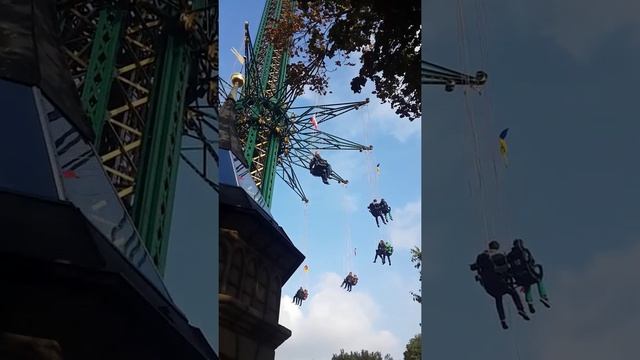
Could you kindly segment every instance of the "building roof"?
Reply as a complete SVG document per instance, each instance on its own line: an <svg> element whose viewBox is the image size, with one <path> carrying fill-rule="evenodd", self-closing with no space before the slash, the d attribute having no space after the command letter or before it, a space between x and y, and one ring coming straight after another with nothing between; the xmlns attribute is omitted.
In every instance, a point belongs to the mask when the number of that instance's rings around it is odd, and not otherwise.
<svg viewBox="0 0 640 360"><path fill-rule="evenodd" d="M262 253L271 258L280 267L284 274L282 281L283 285L287 281L304 260L305 256L297 249L282 227L241 187L224 184L220 184L220 227L233 229L245 233L243 237Z"/></svg>
<svg viewBox="0 0 640 360"><path fill-rule="evenodd" d="M103 236L71 203L42 199L0 191L0 228L7 240L0 242L0 281L3 285L3 295L0 299L0 316L3 320L3 329L14 333L28 335L42 335L51 339L58 339L65 355L71 358L95 358L97 354L124 360L145 358L209 360L219 359L199 329L192 326L171 300L160 291Z"/></svg>

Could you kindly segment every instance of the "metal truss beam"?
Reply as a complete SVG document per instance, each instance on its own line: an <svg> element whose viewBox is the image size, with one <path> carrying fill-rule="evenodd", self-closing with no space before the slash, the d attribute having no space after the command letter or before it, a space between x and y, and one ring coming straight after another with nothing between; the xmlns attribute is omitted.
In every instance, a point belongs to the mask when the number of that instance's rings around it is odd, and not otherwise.
<svg viewBox="0 0 640 360"><path fill-rule="evenodd" d="M112 7L101 10L98 21L81 97L83 107L91 122L93 130L96 135L95 146L99 147L100 141L105 123L109 99L114 76L114 70L123 26L124 14L121 10Z"/></svg>
<svg viewBox="0 0 640 360"><path fill-rule="evenodd" d="M145 130L141 168L138 174L136 188L137 197L134 204L133 215L138 226L138 230L145 242L148 250L160 272L163 273L166 257L179 160L184 113L184 102L189 74L190 56L184 40L169 34L166 44L162 67L158 73L150 119Z"/></svg>
<svg viewBox="0 0 640 360"><path fill-rule="evenodd" d="M455 85L465 85L480 86L485 84L487 79L487 74L483 71L477 71L475 76L469 75L429 62L422 60L422 69L421 80L423 85L445 85L445 90L449 92L453 91Z"/></svg>
<svg viewBox="0 0 640 360"><path fill-rule="evenodd" d="M217 174L217 155L214 150L215 127L213 119L217 117L217 1L197 0L192 2L164 0L148 1L71 1L58 0L58 4L64 53L67 57L67 63L97 133L101 134L96 145L103 164L120 198L136 220L140 231L158 267L162 270L166 251L178 163L181 157L208 185L215 185ZM194 150L179 152L183 138L187 145L199 145L202 163L192 157ZM163 58L161 70L157 65L159 57ZM201 104L201 98L209 99L208 104Z"/></svg>

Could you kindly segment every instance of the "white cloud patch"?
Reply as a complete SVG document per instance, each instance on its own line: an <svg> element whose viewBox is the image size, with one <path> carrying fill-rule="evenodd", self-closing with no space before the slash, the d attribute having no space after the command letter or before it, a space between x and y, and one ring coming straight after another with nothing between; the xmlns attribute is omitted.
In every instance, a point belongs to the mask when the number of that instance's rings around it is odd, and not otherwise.
<svg viewBox="0 0 640 360"><path fill-rule="evenodd" d="M398 116L388 103L381 103L380 100L370 94L366 96L370 99L369 104L347 114L341 119L334 120L340 123L338 128L340 135L350 139L362 139L367 138L370 143L361 143L364 145L371 145L371 139L382 136L388 137L390 135L400 143L404 143L413 138L419 138L421 131L421 122L419 118L413 121ZM347 100L333 99L338 102L349 101L364 100L365 96L360 97ZM369 84L362 93L367 95L371 90Z"/></svg>
<svg viewBox="0 0 640 360"><path fill-rule="evenodd" d="M300 97L296 105L319 105L360 101L369 98L369 104L357 110L352 111L319 125L320 130L335 134L344 138L358 142L362 141L366 134L369 139L379 136L386 136L390 135L402 144L413 137L419 138L421 127L420 118L413 121L398 116L388 103L383 103L372 93L373 85L370 80L360 94L354 94L350 89L350 80L358 74L360 64L353 67L345 66L330 74L330 90L334 92L324 96L320 96L308 90ZM353 56L354 60L360 55ZM370 142L362 145L371 145Z"/></svg>
<svg viewBox="0 0 640 360"><path fill-rule="evenodd" d="M406 204L402 207L398 207L394 208L392 203L392 210L391 212L394 220L389 222L387 226L387 231L390 239L395 248L411 248L414 246L420 246L421 242L421 201L415 201Z"/></svg>
<svg viewBox="0 0 640 360"><path fill-rule="evenodd" d="M583 360L620 359L629 359L637 357L637 331L640 327L640 313L637 307L640 302L640 284L637 273L637 265L640 261L640 241L629 248L597 256L585 269L565 272L560 275L550 295L553 305L553 316L548 319L538 335L539 339L534 349L537 354L536 359L579 359Z"/></svg>
<svg viewBox="0 0 640 360"><path fill-rule="evenodd" d="M352 195L344 194L341 200L342 208L348 213L353 213L360 208L358 205L359 201L356 196Z"/></svg>
<svg viewBox="0 0 640 360"><path fill-rule="evenodd" d="M372 99L370 103L371 111L370 115L373 123L379 130L382 133L389 133L400 142L405 142L413 137L418 137L421 133L421 121L418 119L411 121L405 118L400 118L390 106L388 103L380 103L380 101L376 99Z"/></svg>
<svg viewBox="0 0 640 360"><path fill-rule="evenodd" d="M517 16L513 17L519 22L524 21L541 28L541 32L553 39L570 54L576 59L584 60L607 41L609 37L623 34L637 41L640 37L640 2L632 0L611 0L607 1L591 0L551 0L532 2L521 0L517 4L512 4L511 9Z"/></svg>
<svg viewBox="0 0 640 360"><path fill-rule="evenodd" d="M317 93L312 91L309 86L305 86L305 90L297 99L298 101L303 100L305 105L312 106L310 105L322 104L323 102L323 96Z"/></svg>
<svg viewBox="0 0 640 360"><path fill-rule="evenodd" d="M377 327L376 320L381 316L381 309L367 293L360 292L356 286L349 294L339 286L343 278L334 273L327 273L322 276L320 284L316 287L317 292L309 294L309 299L303 303L302 309L292 303L292 298L288 296L282 296L279 323L292 331L292 336L276 350L276 359L294 359L298 360L329 359L333 353L338 353L341 348L347 351L357 351L364 349L386 353L398 353L403 345L391 332Z"/></svg>

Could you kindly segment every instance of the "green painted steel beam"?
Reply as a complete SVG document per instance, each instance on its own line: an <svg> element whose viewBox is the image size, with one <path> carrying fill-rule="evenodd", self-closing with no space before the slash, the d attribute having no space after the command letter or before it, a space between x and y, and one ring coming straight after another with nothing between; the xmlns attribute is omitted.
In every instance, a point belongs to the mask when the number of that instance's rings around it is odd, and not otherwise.
<svg viewBox="0 0 640 360"><path fill-rule="evenodd" d="M253 51L254 55L258 55L264 41L264 34L267 24L274 19L269 19L269 14L271 7L276 6L277 8L279 3L283 0L266 0L264 8ZM259 89L264 90L268 81L270 64L272 59L273 49L273 45L268 45L264 58L260 59L261 67L261 74L249 74L247 81L247 83L251 84L251 76L258 76L259 80ZM260 127L256 125L252 125L249 130L245 144L245 148L244 155L249 167L252 167L254 154L256 147L256 143L258 139L258 132L260 131ZM257 113L261 112L254 107L250 113ZM262 91L258 92L262 95Z"/></svg>
<svg viewBox="0 0 640 360"><path fill-rule="evenodd" d="M267 158L264 167L261 191L267 207L271 207L274 189L276 174L278 155L280 143L280 138L274 135L270 135L267 150Z"/></svg>
<svg viewBox="0 0 640 360"><path fill-rule="evenodd" d="M277 175L278 158L281 142L281 138L276 134L270 134L267 149L267 155L262 176L262 183L261 192L269 209L271 207L275 182ZM289 59L289 52L283 49L281 54L280 65L278 70L276 86L274 97L271 102L273 118L271 120L276 127L285 125L286 118L285 114L286 110L281 107L284 105L284 96L286 93L286 78ZM283 1L279 0L276 6L275 17L279 18L282 11ZM271 63L274 50L273 46L269 45L269 64ZM266 74L268 79L270 74ZM292 6L294 5L292 0Z"/></svg>
<svg viewBox="0 0 640 360"><path fill-rule="evenodd" d="M283 126L285 119L281 114L286 113L285 109L279 108L284 104L283 99L286 92L285 81L289 58L288 52L283 48L280 54L281 58L278 69L272 70L271 66L276 52L272 44L266 44L264 35L266 27L272 22L280 18L283 4L283 0L267 0L265 5L253 50L254 56L259 56L259 64L256 68L260 69L260 73L248 74L247 84L251 84L251 76L258 77L261 89L267 89L270 79L274 80L271 98L255 102L249 113L254 114L270 113L269 117L265 119L271 128ZM267 137L266 159L264 161L264 167L260 176L261 183L260 190L269 208L271 206L276 175L278 157L281 138L276 133L269 133ZM253 159L259 138L259 132L269 131L259 125L252 125L249 130L245 142L245 157L250 167L253 167ZM267 96L261 91L253 91L259 96ZM264 101L270 102L269 106L264 106Z"/></svg>
<svg viewBox="0 0 640 360"><path fill-rule="evenodd" d="M100 12L91 52L81 96L83 107L89 118L93 129L96 135L95 140L95 147L99 148L102 134L108 114L108 108L112 84L116 75L115 68L124 21L124 12L113 8L107 8Z"/></svg>
<svg viewBox="0 0 640 360"><path fill-rule="evenodd" d="M264 9L262 14L260 23L254 44L254 52L261 47L264 39L264 34L266 27L269 22L273 21L273 19L269 19L269 11L274 1L282 1L280 0L266 0Z"/></svg>
<svg viewBox="0 0 640 360"><path fill-rule="evenodd" d="M258 126L254 126L256 125L250 127L248 131L247 138L244 151L244 155L248 165L251 169L253 162L253 156L256 146L258 131Z"/></svg>
<svg viewBox="0 0 640 360"><path fill-rule="evenodd" d="M261 192L269 209L271 206L275 184L275 180L277 176L278 157L281 143L280 137L275 134L270 134L267 151L267 156L262 177L262 185ZM287 119L285 114L287 110L282 108L284 101L284 97L286 93L286 78L289 59L289 52L283 51L278 75L277 86L277 91L271 105L274 107L273 114L273 120L276 126L284 126Z"/></svg>
<svg viewBox="0 0 640 360"><path fill-rule="evenodd" d="M185 38L172 35L168 35L161 65L156 75L156 81L152 95L152 110L144 132L142 144L142 165L137 175L133 215L138 230L159 271L163 274L166 258L179 160L185 105L185 96L190 70L190 52Z"/></svg>

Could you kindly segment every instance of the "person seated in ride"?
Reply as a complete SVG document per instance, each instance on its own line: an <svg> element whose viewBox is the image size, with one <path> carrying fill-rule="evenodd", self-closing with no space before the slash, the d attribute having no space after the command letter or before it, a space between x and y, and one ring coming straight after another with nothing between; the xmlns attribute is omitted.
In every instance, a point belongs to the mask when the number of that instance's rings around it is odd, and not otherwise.
<svg viewBox="0 0 640 360"><path fill-rule="evenodd" d="M387 214L391 221L393 221L393 219L391 213L391 209L387 202L382 198L381 198L380 202L381 212L384 216L387 221L389 221L389 219L387 218Z"/></svg>
<svg viewBox="0 0 640 360"><path fill-rule="evenodd" d="M351 286L353 286L357 285L358 281L358 278L356 274L354 274L351 280L351 281L348 291L351 291Z"/></svg>
<svg viewBox="0 0 640 360"><path fill-rule="evenodd" d="M503 302L503 295L509 294L514 302L520 316L526 320L530 320L525 311L521 300L513 285L513 279L510 275L509 271L509 267L506 256L501 252L499 252L499 244L496 240L489 243L489 248L477 256L475 263L470 266L472 271L477 271L476 281L479 281L487 293L495 299L496 306L499 318L503 329L508 329Z"/></svg>
<svg viewBox="0 0 640 360"><path fill-rule="evenodd" d="M384 254L387 258L389 264L391 267L391 261L390 257L393 253L393 246L388 242L386 242L385 245L385 249ZM383 257L383 265L384 263L384 255Z"/></svg>
<svg viewBox="0 0 640 360"><path fill-rule="evenodd" d="M304 289L303 294L302 300L303 298L303 300L307 300L308 296L308 290L306 289Z"/></svg>
<svg viewBox="0 0 640 360"><path fill-rule="evenodd" d="M525 298L531 313L535 313L535 309L533 305L532 285L536 284L541 302L548 308L550 308L550 303L542 282L543 272L542 266L536 263L530 251L524 247L522 239L515 239L511 251L507 254L507 259L511 269L511 273L515 281L516 285L522 287L525 293Z"/></svg>
<svg viewBox="0 0 640 360"><path fill-rule="evenodd" d="M330 164L325 160L321 158L318 151L316 151L313 156L309 164L309 168L311 175L318 176L322 178L323 183L329 184L328 180L332 172Z"/></svg>
<svg viewBox="0 0 640 360"><path fill-rule="evenodd" d="M385 244L383 240L380 240L380 241L376 250L376 254L373 262L376 263L378 257L380 257L382 261L382 264L385 264L385 256L386 248Z"/></svg>
<svg viewBox="0 0 640 360"><path fill-rule="evenodd" d="M357 280L357 275L353 274L351 273L353 272L349 272L343 283L343 284L347 285L345 287L345 289L350 292L352 291L352 286L353 286L357 283L358 279Z"/></svg>
<svg viewBox="0 0 640 360"><path fill-rule="evenodd" d="M352 291L352 287L355 281L355 275L351 275L347 280L346 290L350 292Z"/></svg>
<svg viewBox="0 0 640 360"><path fill-rule="evenodd" d="M379 228L379 224L378 217L380 217L381 218L383 223L386 224L386 222L381 212L381 209L379 204L376 199L373 199L373 202L369 204L368 208L370 212L374 217L377 225Z"/></svg>
<svg viewBox="0 0 640 360"><path fill-rule="evenodd" d="M344 278L342 285L340 286L346 289L347 289L349 285L352 281L353 276L352 272L349 272L345 279Z"/></svg>
<svg viewBox="0 0 640 360"><path fill-rule="evenodd" d="M293 302L297 305L301 306L304 292L302 286L297 290L297 291L293 298Z"/></svg>

